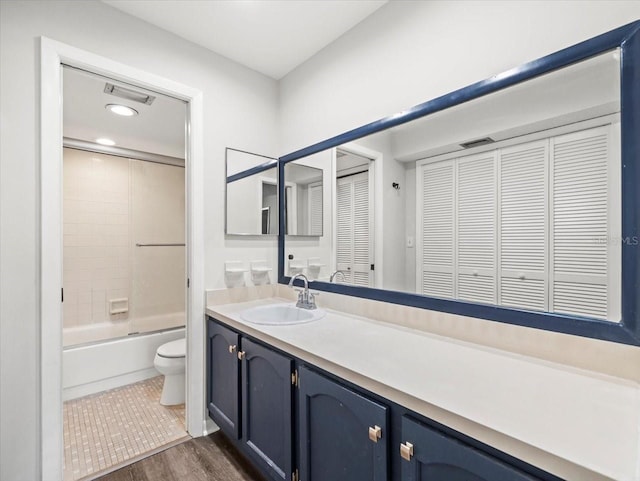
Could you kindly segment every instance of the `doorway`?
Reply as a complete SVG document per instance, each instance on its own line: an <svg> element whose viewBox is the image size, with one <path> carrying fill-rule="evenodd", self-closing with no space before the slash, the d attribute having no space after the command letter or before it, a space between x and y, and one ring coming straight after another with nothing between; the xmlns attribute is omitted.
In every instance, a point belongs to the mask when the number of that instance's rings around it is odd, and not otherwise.
<svg viewBox="0 0 640 481"><path fill-rule="evenodd" d="M374 245L375 227L374 222L375 216L374 175L373 160L367 157L342 150L337 148L336 157L336 184L335 188L336 196L336 270L341 274L335 278L339 282L364 287L375 287L375 250Z"/></svg>
<svg viewBox="0 0 640 481"><path fill-rule="evenodd" d="M149 73L42 37L41 44L41 239L41 415L42 469L51 480L63 480L63 418L62 393L63 259L63 168L62 73L63 65L91 72L121 83L172 97L186 102L187 136L184 150L186 199L185 267L187 284L185 288L186 360L186 429L193 437L206 433L204 410L204 389L200 381L204 375L204 356L202 347L204 328L201 318L204 311L204 299L202 225L203 201L202 94L197 90ZM123 308L116 306L115 311Z"/></svg>

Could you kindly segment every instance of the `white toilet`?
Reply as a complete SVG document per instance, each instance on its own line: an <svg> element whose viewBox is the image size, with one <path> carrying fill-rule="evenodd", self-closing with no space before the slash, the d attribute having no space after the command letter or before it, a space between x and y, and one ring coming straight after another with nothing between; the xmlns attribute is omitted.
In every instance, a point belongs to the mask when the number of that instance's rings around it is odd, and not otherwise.
<svg viewBox="0 0 640 481"><path fill-rule="evenodd" d="M175 405L185 403L185 370L186 338L176 340L166 343L158 347L154 361L154 366L160 373L164 375L164 383L160 401L161 405Z"/></svg>

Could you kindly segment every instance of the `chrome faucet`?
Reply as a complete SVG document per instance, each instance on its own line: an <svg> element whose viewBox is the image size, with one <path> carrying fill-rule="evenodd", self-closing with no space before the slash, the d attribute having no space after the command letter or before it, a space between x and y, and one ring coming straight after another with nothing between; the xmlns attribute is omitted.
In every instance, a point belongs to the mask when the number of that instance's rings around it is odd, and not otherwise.
<svg viewBox="0 0 640 481"><path fill-rule="evenodd" d="M314 294L309 292L308 283L308 278L303 274L299 273L291 277L290 281L288 285L292 287L295 280L299 278L303 280L304 284L304 288L299 293L297 302L296 307L307 309L316 309L315 298Z"/></svg>
<svg viewBox="0 0 640 481"><path fill-rule="evenodd" d="M342 276L343 283L346 279L346 277L344 272L340 270L335 270L330 276L329 282L332 283L337 276L338 274Z"/></svg>

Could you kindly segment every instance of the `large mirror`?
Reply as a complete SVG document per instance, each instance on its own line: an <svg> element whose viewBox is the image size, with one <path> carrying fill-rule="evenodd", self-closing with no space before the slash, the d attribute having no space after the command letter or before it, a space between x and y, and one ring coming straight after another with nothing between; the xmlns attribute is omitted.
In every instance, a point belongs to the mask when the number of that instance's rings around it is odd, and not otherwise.
<svg viewBox="0 0 640 481"><path fill-rule="evenodd" d="M277 159L232 148L226 148L226 216L225 233L236 235L278 235L278 210Z"/></svg>
<svg viewBox="0 0 640 481"><path fill-rule="evenodd" d="M303 154L312 151L315 166L330 174L324 208L330 218L321 243L306 243L285 236L281 267L282 278L305 270L303 264L292 264L290 259L314 259L321 268L313 273L317 288L512 322L514 308L523 313L515 323L532 324L537 319L542 327L565 332L565 328L552 326L547 317L535 317L536 312L562 319L572 327L589 318L622 326L622 241L622 227L621 92L621 48L612 48L601 53L481 96L473 95L464 103L450 97L451 106L400 124L388 119L390 127L381 131L374 123L359 130L376 133L358 136L355 131L284 157L284 182L289 182L289 164L304 163L312 157ZM580 328L582 335L600 336ZM482 83L471 86L482 91ZM515 77L517 69L506 74Z"/></svg>

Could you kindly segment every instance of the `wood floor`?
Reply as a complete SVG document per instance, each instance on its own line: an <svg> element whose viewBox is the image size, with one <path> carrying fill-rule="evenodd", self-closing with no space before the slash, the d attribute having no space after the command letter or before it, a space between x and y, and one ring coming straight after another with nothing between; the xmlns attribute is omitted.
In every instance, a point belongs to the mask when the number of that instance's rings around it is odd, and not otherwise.
<svg viewBox="0 0 640 481"><path fill-rule="evenodd" d="M97 479L101 481L264 481L264 479L229 442L222 433L218 432L208 436L190 440Z"/></svg>

